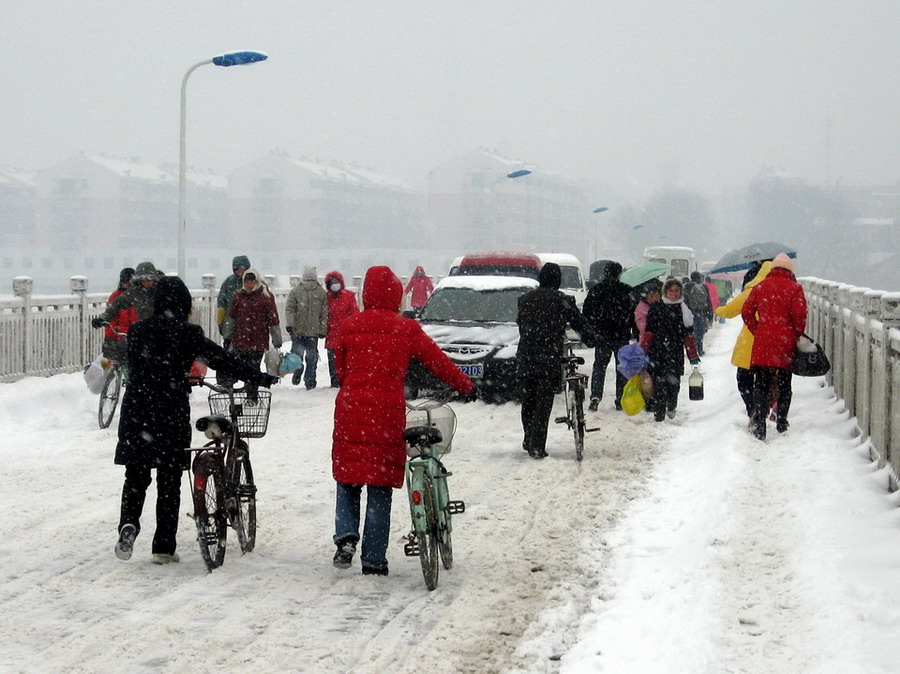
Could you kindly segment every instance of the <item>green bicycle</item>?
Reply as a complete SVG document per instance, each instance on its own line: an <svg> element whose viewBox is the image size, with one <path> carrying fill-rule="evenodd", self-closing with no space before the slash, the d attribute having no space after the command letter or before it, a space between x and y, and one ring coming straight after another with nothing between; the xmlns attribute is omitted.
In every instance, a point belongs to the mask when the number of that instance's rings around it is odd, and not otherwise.
<svg viewBox="0 0 900 674"><path fill-rule="evenodd" d="M446 570L453 566L452 540L452 515L465 513L465 504L462 500L450 501L447 479L451 474L440 459L450 451L457 423L456 415L444 400L426 400L412 405L408 400L407 427L403 436L408 446L407 453L406 480L413 528L403 549L406 556L419 556L426 586L430 592L437 587L439 574L438 555Z"/></svg>

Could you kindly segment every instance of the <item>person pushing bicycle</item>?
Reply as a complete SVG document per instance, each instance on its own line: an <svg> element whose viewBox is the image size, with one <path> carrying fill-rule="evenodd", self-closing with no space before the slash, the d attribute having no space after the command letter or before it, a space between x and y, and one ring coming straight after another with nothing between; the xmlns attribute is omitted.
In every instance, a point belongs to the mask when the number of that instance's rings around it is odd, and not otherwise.
<svg viewBox="0 0 900 674"><path fill-rule="evenodd" d="M548 455L545 448L548 428L554 397L562 388L562 371L561 362L567 324L576 331L587 346L593 346L595 337L590 325L578 310L574 298L559 291L562 270L556 263L544 263L538 277L539 287L526 293L519 298L517 320L520 336L517 354L517 374L521 406L521 417L524 433L523 448L533 459L543 459Z"/></svg>
<svg viewBox="0 0 900 674"><path fill-rule="evenodd" d="M410 359L415 357L431 372L462 394L471 394L474 385L425 333L417 322L399 314L403 293L402 283L388 266L376 266L368 269L363 288L363 311L348 318L342 323L334 342L335 362L340 388L335 404L332 459L332 470L336 485L335 533L333 539L337 549L332 562L339 568L349 568L359 540L361 487L367 486L367 500L361 559L363 575L388 575L387 551L389 536L392 490L403 486L407 454L403 435L406 425L406 406L403 391L403 384Z"/></svg>
<svg viewBox="0 0 900 674"><path fill-rule="evenodd" d="M127 359L131 379L124 394L114 463L125 466L125 478L121 498L120 517L115 554L121 560L131 559L135 540L141 529L140 520L152 470L156 469L157 490L156 529L152 545L153 561L159 564L179 561L176 548L182 473L188 466L190 455L183 450L190 446L191 435L188 374L194 360L201 358L217 371L227 373L252 385L268 387L277 382L277 378L249 367L206 337L201 327L188 321L192 306L191 294L179 277L163 277L156 284L152 316L134 324L129 331Z"/></svg>

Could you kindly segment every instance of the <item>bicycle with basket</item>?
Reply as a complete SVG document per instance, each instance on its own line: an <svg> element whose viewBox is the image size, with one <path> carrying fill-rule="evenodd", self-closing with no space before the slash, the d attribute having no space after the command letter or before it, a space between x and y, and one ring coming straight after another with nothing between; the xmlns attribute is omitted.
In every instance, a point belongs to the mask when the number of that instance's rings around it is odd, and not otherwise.
<svg viewBox="0 0 900 674"><path fill-rule="evenodd" d="M466 511L462 500L450 500L447 479L451 474L440 459L450 451L457 424L456 415L446 403L449 393L438 399L426 399L417 403L407 402L407 426L403 436L407 446L406 480L412 524L404 549L406 556L419 556L426 587L430 590L437 588L439 572L438 555L445 569L453 566L452 539L452 516Z"/></svg>
<svg viewBox="0 0 900 674"><path fill-rule="evenodd" d="M263 437L266 433L271 405L271 393L253 388L235 389L219 386L201 377L194 377L192 383L212 389L208 401L210 414L197 420L195 426L211 440L202 447L186 448L190 452L197 452L191 463L189 475L194 513L190 515L195 521L201 555L209 571L222 565L225 556L228 526L235 530L242 553L250 552L255 546L257 520L256 503L257 488L254 482L247 439Z"/></svg>

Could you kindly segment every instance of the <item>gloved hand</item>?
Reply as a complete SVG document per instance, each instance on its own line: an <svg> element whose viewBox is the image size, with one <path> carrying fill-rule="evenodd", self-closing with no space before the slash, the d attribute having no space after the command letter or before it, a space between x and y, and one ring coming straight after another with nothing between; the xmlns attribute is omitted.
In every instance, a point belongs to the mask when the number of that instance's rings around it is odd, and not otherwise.
<svg viewBox="0 0 900 674"><path fill-rule="evenodd" d="M280 383L280 378L276 376L270 375L266 373L261 373L259 380L259 385L265 388L269 388L274 385Z"/></svg>
<svg viewBox="0 0 900 674"><path fill-rule="evenodd" d="M700 364L700 359L698 358L694 358L689 361L691 365L695 366Z"/></svg>
<svg viewBox="0 0 900 674"><path fill-rule="evenodd" d="M96 317L91 320L91 326L94 328L102 328L107 322L101 317Z"/></svg>
<svg viewBox="0 0 900 674"><path fill-rule="evenodd" d="M294 336L294 331L293 327L289 326L287 326L286 329L287 333L292 337Z"/></svg>

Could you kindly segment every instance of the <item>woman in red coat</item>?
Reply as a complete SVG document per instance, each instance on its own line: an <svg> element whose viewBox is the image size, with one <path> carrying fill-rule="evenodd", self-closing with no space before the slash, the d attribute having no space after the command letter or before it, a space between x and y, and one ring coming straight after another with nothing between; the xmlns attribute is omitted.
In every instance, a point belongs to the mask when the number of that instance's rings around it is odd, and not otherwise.
<svg viewBox="0 0 900 674"><path fill-rule="evenodd" d="M332 389L339 387L339 383L335 365L334 346L338 329L345 320L359 311L355 293L345 289L345 283L342 275L337 271L332 271L325 275L325 283L328 308L328 321L325 345L328 358L328 363Z"/></svg>
<svg viewBox="0 0 900 674"><path fill-rule="evenodd" d="M418 323L399 314L403 293L402 283L387 266L374 266L367 271L363 293L363 311L345 320L333 344L340 389L335 403L332 461L333 476L336 481L335 543L337 547L333 562L339 568L349 568L359 540L360 498L363 484L367 486L367 501L361 558L363 574L388 575L387 555L392 489L403 486L406 451L402 435L407 421L403 385L410 358L414 357L435 375L462 394L470 394L473 384L424 332Z"/></svg>
<svg viewBox="0 0 900 674"><path fill-rule="evenodd" d="M423 266L417 266L404 291L404 294L411 293L410 303L417 316L425 304L434 289L431 280L425 273Z"/></svg>
<svg viewBox="0 0 900 674"><path fill-rule="evenodd" d="M109 325L105 327L105 335L102 347L102 353L104 357L124 363L127 358L127 346L122 334L127 334L131 325L138 320L137 312L134 306L127 306L109 321ZM118 288L108 298L107 305L112 304L114 300L126 291L131 285L134 269L127 267L120 271Z"/></svg>
<svg viewBox="0 0 900 674"><path fill-rule="evenodd" d="M776 400L776 429L780 434L788 429L787 417L792 397L791 382L791 370L792 360L798 339L805 329L807 316L807 304L802 288L796 281L792 272L793 264L788 255L780 254L772 260L772 267L767 277L753 288L742 308L742 318L754 338L750 362L754 380L753 409L749 429L752 434L761 440L766 438L766 420L774 386Z"/></svg>

